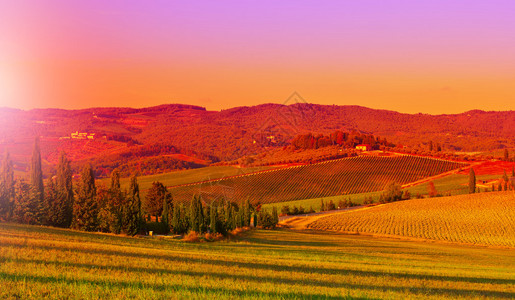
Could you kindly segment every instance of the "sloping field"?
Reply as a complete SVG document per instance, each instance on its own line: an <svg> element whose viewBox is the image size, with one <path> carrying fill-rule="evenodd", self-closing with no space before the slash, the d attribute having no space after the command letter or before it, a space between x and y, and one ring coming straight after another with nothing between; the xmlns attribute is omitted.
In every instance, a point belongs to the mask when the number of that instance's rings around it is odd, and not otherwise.
<svg viewBox="0 0 515 300"><path fill-rule="evenodd" d="M463 245L435 244L329 233L253 230L234 240L211 243L188 243L170 239L148 238L132 238L41 227L0 223L0 299L395 299L513 299L515 295L515 253L509 249L493 249Z"/></svg>
<svg viewBox="0 0 515 300"><path fill-rule="evenodd" d="M142 176L138 177L138 182L140 186L141 196L144 197L154 181L159 181L166 186L172 186L181 185L210 180L251 173L274 168L269 166L261 167L238 168L233 166L212 166L201 168L188 170L178 171L152 175ZM129 178L122 178L121 181L122 189L124 188L128 189L130 180ZM97 180L100 184L109 185L109 178Z"/></svg>
<svg viewBox="0 0 515 300"><path fill-rule="evenodd" d="M437 198L409 200L371 207L366 209L334 214L317 219L307 225L308 229L341 231L355 233L368 233L382 235L392 235L443 241L487 245L515 247L515 192L503 192L487 193Z"/></svg>
<svg viewBox="0 0 515 300"><path fill-rule="evenodd" d="M171 188L170 190L175 200L183 202L190 201L194 194L202 194L207 201L224 197L231 200L239 200L248 199L254 203L271 203L368 192L383 190L390 181L394 181L400 184L404 184L442 173L465 166L465 164L452 161L405 155L393 157L363 156L333 160L314 164L298 166L215 180Z"/></svg>

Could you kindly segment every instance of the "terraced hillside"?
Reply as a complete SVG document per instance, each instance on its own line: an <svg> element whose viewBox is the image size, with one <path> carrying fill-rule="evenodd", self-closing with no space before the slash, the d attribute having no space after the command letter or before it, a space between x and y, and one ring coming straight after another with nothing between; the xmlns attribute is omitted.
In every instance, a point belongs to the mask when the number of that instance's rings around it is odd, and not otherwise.
<svg viewBox="0 0 515 300"><path fill-rule="evenodd" d="M230 200L237 200L248 199L254 203L270 203L360 193L383 190L386 185L392 181L403 184L419 180L465 166L465 164L456 162L415 156L404 155L391 157L371 156L361 156L334 160L308 165L298 166L230 177L198 183L172 187L170 190L175 200L183 202L190 201L193 195L200 194L208 201L224 197Z"/></svg>
<svg viewBox="0 0 515 300"><path fill-rule="evenodd" d="M365 233L384 235L391 235L465 243L515 247L515 194L512 190L507 192L486 193L437 198L408 200L365 209L333 214L317 219L307 225L309 229Z"/></svg>

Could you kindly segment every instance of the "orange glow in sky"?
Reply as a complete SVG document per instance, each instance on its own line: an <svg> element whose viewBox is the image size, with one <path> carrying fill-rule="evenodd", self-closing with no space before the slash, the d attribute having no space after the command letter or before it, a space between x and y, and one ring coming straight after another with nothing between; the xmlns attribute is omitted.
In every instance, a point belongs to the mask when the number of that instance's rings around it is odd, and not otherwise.
<svg viewBox="0 0 515 300"><path fill-rule="evenodd" d="M473 1L458 3L440 0L413 3L398 1L329 1L322 3L315 1L224 1L219 3L204 1L195 2L145 1L37 1L3 1L0 5L0 105L25 109L53 107L62 108L79 108L103 106L143 107L168 103L184 103L204 106L212 110L271 102L282 103L293 91L297 91L309 102L323 104L356 105L414 113L457 113L473 109L494 110L515 110L515 21L511 14L515 6L511 1Z"/></svg>

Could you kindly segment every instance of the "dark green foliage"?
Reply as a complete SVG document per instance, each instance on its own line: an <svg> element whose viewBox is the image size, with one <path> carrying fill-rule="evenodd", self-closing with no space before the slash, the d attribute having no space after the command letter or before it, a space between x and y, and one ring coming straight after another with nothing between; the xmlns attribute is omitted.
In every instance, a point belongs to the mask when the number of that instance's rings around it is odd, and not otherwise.
<svg viewBox="0 0 515 300"><path fill-rule="evenodd" d="M240 212L242 211L241 208L235 213L235 217L234 221L235 225L236 228L240 228L243 227L242 213Z"/></svg>
<svg viewBox="0 0 515 300"><path fill-rule="evenodd" d="M73 222L72 227L76 229L88 231L95 231L98 227L98 215L99 211L98 204L96 200L96 189L94 176L94 172L92 166L88 164L82 169L79 182L77 188L77 195L76 200L73 206Z"/></svg>
<svg viewBox="0 0 515 300"><path fill-rule="evenodd" d="M152 187L148 191L147 195L145 199L145 211L155 217L157 221L162 214L163 208L163 203L166 199L170 199L171 197L168 191L164 185L160 181L156 181L152 183Z"/></svg>
<svg viewBox="0 0 515 300"><path fill-rule="evenodd" d="M34 212L37 223L41 224L45 223L46 210L44 189L42 168L41 164L40 141L39 137L36 137L33 150L31 163L30 174L30 182L33 188L33 192L34 196L33 198L35 211Z"/></svg>
<svg viewBox="0 0 515 300"><path fill-rule="evenodd" d="M330 200L327 205L326 210L328 211L337 209L336 208L334 202L331 200Z"/></svg>
<svg viewBox="0 0 515 300"><path fill-rule="evenodd" d="M30 174L30 181L36 192L38 197L43 201L44 191L43 176L42 171L41 160L40 145L39 147L40 141L39 137L36 137L32 156Z"/></svg>
<svg viewBox="0 0 515 300"><path fill-rule="evenodd" d="M261 210L258 214L258 220L257 225L265 229L271 229L275 228L278 222L278 216L277 218L275 217L273 211L272 214L271 214L265 210ZM276 216L277 215L277 211L274 206L275 212Z"/></svg>
<svg viewBox="0 0 515 300"><path fill-rule="evenodd" d="M162 223L164 228L166 228L164 235L169 233L170 225L170 219L171 221L170 215L172 211L169 209L169 205L167 199L163 199L163 209L161 219L161 223Z"/></svg>
<svg viewBox="0 0 515 300"><path fill-rule="evenodd" d="M273 207L272 214L272 221L274 225L272 226L274 227L278 224L279 220L278 214L277 212L277 208L275 207Z"/></svg>
<svg viewBox="0 0 515 300"><path fill-rule="evenodd" d="M184 205L182 203L173 207L173 214L171 224L173 232L177 234L183 234L187 232L189 227L186 210L185 209Z"/></svg>
<svg viewBox="0 0 515 300"><path fill-rule="evenodd" d="M13 213L14 208L15 196L15 187L14 172L13 165L8 152L4 159L1 167L0 178L0 219L2 218L7 220L11 218Z"/></svg>
<svg viewBox="0 0 515 300"><path fill-rule="evenodd" d="M200 196L194 196L190 204L189 217L190 225L190 229L198 233L201 233L202 227L204 222L203 209L202 204L200 200Z"/></svg>
<svg viewBox="0 0 515 300"><path fill-rule="evenodd" d="M385 191L381 196L381 200L384 202L389 202L398 201L402 199L402 190L400 185L392 181L386 187Z"/></svg>
<svg viewBox="0 0 515 300"><path fill-rule="evenodd" d="M115 169L111 174L110 188L107 190L99 189L97 195L97 200L99 208L99 225L101 230L118 234L121 233L124 227L124 221L127 208L127 196L121 191L120 184L120 177L118 171Z"/></svg>
<svg viewBox="0 0 515 300"><path fill-rule="evenodd" d="M473 168L470 168L469 175L469 194L475 193L476 191L476 180L475 173Z"/></svg>
<svg viewBox="0 0 515 300"><path fill-rule="evenodd" d="M284 215L290 215L290 210L289 206L285 205L281 208L281 214Z"/></svg>
<svg viewBox="0 0 515 300"><path fill-rule="evenodd" d="M320 202L320 210L321 212L325 210L325 205L323 199L321 199Z"/></svg>
<svg viewBox="0 0 515 300"><path fill-rule="evenodd" d="M251 210L251 206L248 197L243 204L242 209L242 217L243 225L244 227L248 227L250 226L251 214L252 214Z"/></svg>
<svg viewBox="0 0 515 300"><path fill-rule="evenodd" d="M14 207L12 219L17 222L21 223L30 224L36 224L39 222L38 217L38 202L34 199L39 196L34 187L30 184L26 182L22 179L16 181L15 188L15 192Z"/></svg>
<svg viewBox="0 0 515 300"><path fill-rule="evenodd" d="M55 214L51 225L65 228L70 227L72 221L74 196L72 181L72 173L70 163L64 152L61 152L57 168L56 181L55 181L57 193L54 203L51 209L55 210Z"/></svg>
<svg viewBox="0 0 515 300"><path fill-rule="evenodd" d="M124 229L127 234L133 236L137 234L141 229L143 221L141 210L141 203L139 191L139 187L136 176L132 176L130 180L130 185L127 197L126 204L127 202L126 208L124 224Z"/></svg>
<svg viewBox="0 0 515 300"><path fill-rule="evenodd" d="M212 204L210 208L210 232L213 233L217 233L219 228L217 228L217 218L218 220L217 212L217 208Z"/></svg>
<svg viewBox="0 0 515 300"><path fill-rule="evenodd" d="M59 207L58 203L59 199L58 195L58 191L54 180L50 177L47 181L45 188L45 204L46 208L45 217L45 225L56 226L59 218Z"/></svg>

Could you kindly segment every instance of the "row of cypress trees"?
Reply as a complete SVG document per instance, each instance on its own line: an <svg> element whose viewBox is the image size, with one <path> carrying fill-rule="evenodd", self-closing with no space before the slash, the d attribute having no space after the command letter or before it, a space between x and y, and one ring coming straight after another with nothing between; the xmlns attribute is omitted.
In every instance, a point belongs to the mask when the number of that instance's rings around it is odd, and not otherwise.
<svg viewBox="0 0 515 300"><path fill-rule="evenodd" d="M223 235L237 228L255 226L259 225L265 228L273 228L278 222L278 216L277 211L275 207L272 214L265 211L259 211L247 200L239 204L222 200L220 201L214 201L209 204L203 202L200 196L194 196L187 209L183 203L176 203L167 200L173 199L169 196L164 196L163 199L162 213L160 221L165 226L165 232L172 232L176 234L183 234L192 231L199 233L219 233ZM160 183L154 183L155 186L160 186Z"/></svg>
<svg viewBox="0 0 515 300"><path fill-rule="evenodd" d="M8 153L2 163L0 171L0 219L29 224L38 224L89 231L108 231L116 233L124 232L130 235L136 235L141 229L143 221L141 214L141 203L139 193L139 188L136 177L131 178L129 191L122 192L120 188L119 175L117 171L113 172L110 188L101 188L97 190L95 183L94 172L91 165L85 165L81 171L79 180L74 190L73 184L71 166L64 152L60 154L56 175L48 178L46 184L43 183L43 175L41 165L41 159L39 138L36 138L31 163L29 182L21 178L15 178L13 164Z"/></svg>
<svg viewBox="0 0 515 300"><path fill-rule="evenodd" d="M238 204L231 202L212 202L209 206L202 203L201 196L194 196L188 207L181 203L174 203L171 195L164 185L158 181L153 183L142 206L137 178L132 176L128 190L121 191L120 176L117 170L112 171L110 187L95 186L94 170L90 164L85 165L81 171L77 185L74 189L70 162L63 151L60 155L56 175L48 178L45 185L43 181L39 138L36 138L31 163L29 182L20 178L15 179L13 164L7 152L0 169L0 219L29 224L38 224L89 231L99 231L135 235L145 227L145 220L141 211L145 210L149 215L146 220L151 221L150 216L163 225L167 234L170 230L178 235L193 231L200 233L208 232L225 234L237 228L250 226L252 216L254 226L259 225L265 228L273 228L279 222L276 208L271 213L255 209L248 200Z"/></svg>

